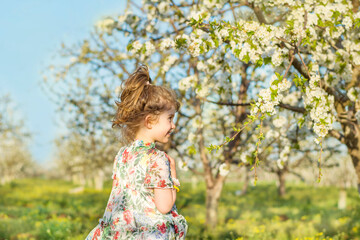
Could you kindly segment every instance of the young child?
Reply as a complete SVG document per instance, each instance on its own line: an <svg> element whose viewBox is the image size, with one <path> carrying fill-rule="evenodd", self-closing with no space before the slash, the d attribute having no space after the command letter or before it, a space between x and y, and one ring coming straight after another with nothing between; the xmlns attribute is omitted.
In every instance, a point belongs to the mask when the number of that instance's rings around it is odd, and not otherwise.
<svg viewBox="0 0 360 240"><path fill-rule="evenodd" d="M177 178L174 159L155 147L155 142L167 143L171 133L175 127L173 121L175 113L179 110L180 104L176 99L174 91L161 86L152 85L147 66L140 66L123 84L121 96L121 102L115 101L118 108L112 126L120 126L125 146L120 149L114 160L113 171L113 187L103 217L99 219L99 223L89 234L85 240L102 239L184 239L188 228L185 218L177 212L175 201L180 184Z"/></svg>

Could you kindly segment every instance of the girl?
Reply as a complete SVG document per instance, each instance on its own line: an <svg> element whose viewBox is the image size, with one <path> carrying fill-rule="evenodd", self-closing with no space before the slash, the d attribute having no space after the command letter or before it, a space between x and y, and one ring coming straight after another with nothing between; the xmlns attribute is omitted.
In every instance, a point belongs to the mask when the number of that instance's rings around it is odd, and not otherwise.
<svg viewBox="0 0 360 240"><path fill-rule="evenodd" d="M185 218L177 212L175 202L180 183L177 178L174 159L155 147L155 142L167 143L172 132L175 127L173 121L175 113L179 110L180 104L176 99L175 92L161 86L152 85L147 66L140 66L124 83L122 87L121 102L116 101L117 111L112 126L120 126L124 145L119 151L114 160L113 171L113 187L103 217L99 219L99 223L89 234L85 240L102 239L185 239L188 227Z"/></svg>

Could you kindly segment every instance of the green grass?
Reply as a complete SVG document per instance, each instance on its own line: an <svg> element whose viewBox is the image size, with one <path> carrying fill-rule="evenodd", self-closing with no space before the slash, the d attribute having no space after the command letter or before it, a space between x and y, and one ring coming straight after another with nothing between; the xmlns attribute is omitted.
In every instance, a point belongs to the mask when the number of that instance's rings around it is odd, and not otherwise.
<svg viewBox="0 0 360 240"><path fill-rule="evenodd" d="M184 215L188 222L189 228L187 239L307 239L360 239L360 199L355 189L347 189L347 207L344 211L337 209L338 189L334 187L313 187L296 184L287 184L287 196L279 199L274 183L259 183L254 187L250 187L246 196L238 196L234 193L243 186L238 183L227 183L224 187L218 210L219 219L217 227L208 231L205 227L205 187L203 183L198 184L194 189L190 183L183 183L176 202L180 214ZM106 187L102 192L87 188L83 193L75 194L69 194L69 190L77 186L67 182L58 180L24 179L15 181L0 187L0 239L47 239L84 239L92 228L96 226L105 209L110 192L112 183L106 181Z"/></svg>

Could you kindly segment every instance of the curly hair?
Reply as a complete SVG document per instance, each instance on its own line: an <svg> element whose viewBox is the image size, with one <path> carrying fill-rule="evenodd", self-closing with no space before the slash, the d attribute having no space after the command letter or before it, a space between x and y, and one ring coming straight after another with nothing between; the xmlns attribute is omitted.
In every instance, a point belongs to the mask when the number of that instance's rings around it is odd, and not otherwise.
<svg viewBox="0 0 360 240"><path fill-rule="evenodd" d="M180 103L177 99L175 91L162 86L151 85L152 80L149 75L148 67L145 65L141 65L124 81L123 81L121 86L120 101L115 100L117 107L116 115L112 121L112 129L116 126L120 128L120 132L121 136L120 141L126 145L132 142L135 138L136 134L140 127L140 125L147 115L150 115L150 121L156 123L159 119L159 115L163 112L174 108L178 112L180 107Z"/></svg>

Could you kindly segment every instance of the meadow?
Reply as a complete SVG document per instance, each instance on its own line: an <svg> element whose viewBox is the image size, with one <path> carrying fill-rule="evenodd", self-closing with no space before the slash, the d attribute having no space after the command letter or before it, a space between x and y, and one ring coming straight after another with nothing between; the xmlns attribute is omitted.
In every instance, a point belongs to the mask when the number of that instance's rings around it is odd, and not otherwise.
<svg viewBox="0 0 360 240"><path fill-rule="evenodd" d="M184 215L188 222L189 228L187 239L234 239L238 240L253 239L296 239L300 240L331 239L360 239L360 199L355 189L347 189L347 208L340 211L337 207L339 189L332 187L316 187L292 183L287 184L287 195L283 198L278 198L275 184L268 182L258 182L256 186L249 186L248 193L243 196L239 195L242 183L230 182L225 185L219 205L219 222L216 228L208 232L205 227L205 186L201 183L195 187L190 183L182 183L182 188L178 195L176 204L180 214ZM80 193L69 193L69 191L77 186L69 182L58 180L34 179L22 179L0 186L0 239L16 240L47 239L74 239L83 240L87 235L97 224L104 211L111 189L112 182L108 181L103 191L86 188Z"/></svg>

